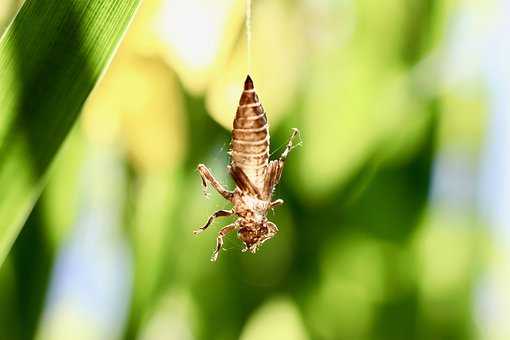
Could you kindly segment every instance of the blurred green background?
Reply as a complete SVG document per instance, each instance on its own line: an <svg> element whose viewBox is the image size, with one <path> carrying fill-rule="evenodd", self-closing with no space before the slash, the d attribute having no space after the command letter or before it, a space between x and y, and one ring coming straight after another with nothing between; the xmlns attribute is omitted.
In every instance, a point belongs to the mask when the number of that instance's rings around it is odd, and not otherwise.
<svg viewBox="0 0 510 340"><path fill-rule="evenodd" d="M510 7L506 1L444 0L253 0L251 74L270 121L272 152L280 153L292 126L301 129L303 144L292 151L275 196L287 202L268 217L278 225L281 232L255 255L240 252L242 244L230 234L217 263L209 262L218 228L230 220L219 220L206 232L195 238L190 231L202 225L213 211L230 206L214 192L209 199L203 197L196 165L205 162L228 187L233 185L226 172L231 125L247 71L244 0L144 0L140 9L108 71L92 93L79 120L54 163L49 181L0 272L0 339L391 339L510 339L510 286L508 165L509 67L503 56L510 50L508 18ZM5 0L0 3L0 32L4 30L22 2Z"/></svg>

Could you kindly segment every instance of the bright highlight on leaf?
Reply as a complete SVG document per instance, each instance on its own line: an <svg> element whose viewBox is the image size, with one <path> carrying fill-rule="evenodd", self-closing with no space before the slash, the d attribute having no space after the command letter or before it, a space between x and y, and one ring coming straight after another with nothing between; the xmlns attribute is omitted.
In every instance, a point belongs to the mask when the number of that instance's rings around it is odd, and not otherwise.
<svg viewBox="0 0 510 340"><path fill-rule="evenodd" d="M90 92L110 61L139 4L139 0L92 0L88 1L72 0L65 1L53 0L27 0L15 19L0 40L0 244L0 264L4 259L42 189L49 167L69 132Z"/></svg>

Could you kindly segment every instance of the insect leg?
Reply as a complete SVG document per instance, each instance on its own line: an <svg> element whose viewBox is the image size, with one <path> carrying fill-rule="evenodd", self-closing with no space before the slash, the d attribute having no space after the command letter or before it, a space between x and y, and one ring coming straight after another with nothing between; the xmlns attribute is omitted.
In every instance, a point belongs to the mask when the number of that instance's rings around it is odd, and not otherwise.
<svg viewBox="0 0 510 340"><path fill-rule="evenodd" d="M267 224L268 230L267 234L259 241L259 245L258 246L262 245L264 242L270 239L276 235L279 231L278 227L273 223L272 222L268 222Z"/></svg>
<svg viewBox="0 0 510 340"><path fill-rule="evenodd" d="M284 204L284 203L283 199L278 199L270 203L270 208L273 208Z"/></svg>
<svg viewBox="0 0 510 340"><path fill-rule="evenodd" d="M295 137L299 134L299 130L297 128L293 128L292 133L284 150L281 155L277 161L276 167L273 180L273 185L272 187L273 189L280 180L283 171L284 163L289 153L292 149L294 145L293 146L293 141Z"/></svg>
<svg viewBox="0 0 510 340"><path fill-rule="evenodd" d="M279 231L278 227L273 223L272 222L268 222L267 224L269 231L268 235L269 233L271 236L271 237L277 234Z"/></svg>
<svg viewBox="0 0 510 340"><path fill-rule="evenodd" d="M218 217L230 216L234 214L234 211L232 210L221 210L217 211L211 215L205 225L193 231L193 234L197 235L209 227L210 224Z"/></svg>
<svg viewBox="0 0 510 340"><path fill-rule="evenodd" d="M202 180L202 184L204 188L204 192L207 197L207 192L206 194L205 190L207 187L207 182L208 182L226 199L230 201L231 201L233 194L233 192L231 192L225 189L218 180L214 177L209 169L203 164L199 164L197 168Z"/></svg>
<svg viewBox="0 0 510 340"><path fill-rule="evenodd" d="M292 131L292 133L285 148L280 157L279 160L283 162L285 161L289 153L292 149L294 145L293 146L293 141L295 137L299 134L299 130L297 128L293 128Z"/></svg>
<svg viewBox="0 0 510 340"><path fill-rule="evenodd" d="M270 198L272 194L274 189L280 180L283 171L284 163L290 152L294 146L293 141L295 137L299 134L299 129L294 128L290 137L287 144L285 149L279 158L270 162L267 169L266 177L264 183L264 188L263 190L265 198ZM279 203L275 205L280 205L278 200L274 201ZM271 207L274 205L272 203Z"/></svg>
<svg viewBox="0 0 510 340"><path fill-rule="evenodd" d="M229 233L235 230L236 225L237 224L233 223L221 229L217 237L216 247L214 252L211 258L211 261L216 261L221 250L223 243L223 238Z"/></svg>

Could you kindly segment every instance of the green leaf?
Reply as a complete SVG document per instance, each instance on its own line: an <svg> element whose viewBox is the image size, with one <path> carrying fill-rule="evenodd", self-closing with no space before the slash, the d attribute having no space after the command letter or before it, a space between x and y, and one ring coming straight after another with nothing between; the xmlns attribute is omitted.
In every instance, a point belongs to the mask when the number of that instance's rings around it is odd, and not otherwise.
<svg viewBox="0 0 510 340"><path fill-rule="evenodd" d="M0 40L0 265L4 260L40 193L48 173L48 169L77 118L85 101L96 83L108 65L141 0L27 0Z"/></svg>

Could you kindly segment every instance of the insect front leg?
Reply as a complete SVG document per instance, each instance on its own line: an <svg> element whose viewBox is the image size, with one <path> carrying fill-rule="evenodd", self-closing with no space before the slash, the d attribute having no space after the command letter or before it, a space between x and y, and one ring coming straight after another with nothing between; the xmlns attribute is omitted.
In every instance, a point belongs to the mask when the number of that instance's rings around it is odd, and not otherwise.
<svg viewBox="0 0 510 340"><path fill-rule="evenodd" d="M221 250L223 243L223 238L229 233L235 230L236 226L236 222L221 229L218 234L217 238L216 247L214 252L211 258L211 261L216 261Z"/></svg>
<svg viewBox="0 0 510 340"><path fill-rule="evenodd" d="M202 180L203 190L204 188L204 193L207 197L207 182L209 182L218 192L221 195L226 199L230 201L232 200L233 192L231 192L224 188L218 180L214 177L209 169L203 164L199 164L197 168Z"/></svg>
<svg viewBox="0 0 510 340"><path fill-rule="evenodd" d="M267 225L269 230L268 235L271 235L271 237L277 234L279 231L278 227L273 223L272 222L268 222Z"/></svg>
<svg viewBox="0 0 510 340"><path fill-rule="evenodd" d="M270 239L276 235L279 231L278 227L273 223L271 222L267 222L268 231L266 235L259 241L258 247L260 246L266 241Z"/></svg>
<svg viewBox="0 0 510 340"><path fill-rule="evenodd" d="M194 234L196 235L200 233L209 227L209 226L217 217L221 217L230 216L234 214L234 211L232 210L221 210L217 211L211 215L205 225L193 231Z"/></svg>

